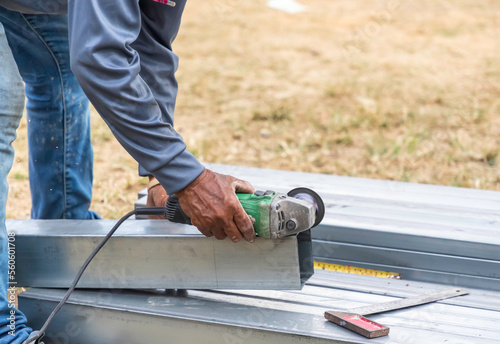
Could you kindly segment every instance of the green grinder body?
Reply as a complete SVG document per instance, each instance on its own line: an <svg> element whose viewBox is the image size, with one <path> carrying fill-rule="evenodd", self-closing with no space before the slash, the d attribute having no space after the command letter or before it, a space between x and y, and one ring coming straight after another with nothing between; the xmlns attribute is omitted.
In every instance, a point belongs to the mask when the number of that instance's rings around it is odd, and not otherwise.
<svg viewBox="0 0 500 344"><path fill-rule="evenodd" d="M271 237L270 220L270 215L271 205L274 199L278 194L275 192L267 192L261 195L251 194L236 194L239 200L246 213L253 218L254 222L254 229L256 233L259 237L269 238Z"/></svg>

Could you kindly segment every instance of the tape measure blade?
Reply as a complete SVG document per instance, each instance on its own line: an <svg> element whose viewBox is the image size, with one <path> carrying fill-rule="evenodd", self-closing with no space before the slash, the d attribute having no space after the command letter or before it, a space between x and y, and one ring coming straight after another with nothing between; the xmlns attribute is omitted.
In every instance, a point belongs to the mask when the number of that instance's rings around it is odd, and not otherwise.
<svg viewBox="0 0 500 344"><path fill-rule="evenodd" d="M384 278L401 279L401 275L399 273L382 271L363 268L351 266L315 261L314 266L315 269L331 271L346 273Z"/></svg>

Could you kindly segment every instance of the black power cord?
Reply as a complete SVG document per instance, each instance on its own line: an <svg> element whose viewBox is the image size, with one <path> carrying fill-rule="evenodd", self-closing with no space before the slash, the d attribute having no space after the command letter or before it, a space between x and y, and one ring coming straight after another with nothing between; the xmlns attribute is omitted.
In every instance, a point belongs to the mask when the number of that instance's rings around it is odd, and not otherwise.
<svg viewBox="0 0 500 344"><path fill-rule="evenodd" d="M89 256L80 269L70 287L62 299L49 316L42 327L36 335L23 342L23 344L33 343L38 344L45 334L47 328L55 316L70 297L81 277L89 264L116 231L123 223L126 220L133 215L156 215L165 216L165 207L152 207L148 208L139 208L129 212L120 219L117 222L106 236Z"/></svg>

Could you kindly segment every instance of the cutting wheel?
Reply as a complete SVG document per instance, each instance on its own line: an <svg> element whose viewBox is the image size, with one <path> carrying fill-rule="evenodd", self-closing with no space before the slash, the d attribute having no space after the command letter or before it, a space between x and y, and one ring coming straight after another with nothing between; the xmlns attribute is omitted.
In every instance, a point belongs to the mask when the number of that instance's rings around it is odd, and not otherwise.
<svg viewBox="0 0 500 344"><path fill-rule="evenodd" d="M322 199L317 193L312 190L307 188L300 187L290 190L287 195L294 198L306 201L313 204L316 210L314 227L316 226L323 220L325 212L325 207Z"/></svg>

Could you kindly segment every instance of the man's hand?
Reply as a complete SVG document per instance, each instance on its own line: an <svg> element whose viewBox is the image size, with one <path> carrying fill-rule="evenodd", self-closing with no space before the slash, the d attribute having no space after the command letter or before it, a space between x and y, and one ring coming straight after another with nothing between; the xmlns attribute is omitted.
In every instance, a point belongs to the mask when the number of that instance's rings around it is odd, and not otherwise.
<svg viewBox="0 0 500 344"><path fill-rule="evenodd" d="M205 169L203 173L184 189L176 192L181 206L185 213L190 217L192 224L196 226L202 234L208 237L214 236L220 240L224 239L227 235L234 242L240 241L242 237L252 243L255 239L255 232L251 221L238 200L236 193L253 193L254 189L248 182L226 175L221 174Z"/></svg>
<svg viewBox="0 0 500 344"><path fill-rule="evenodd" d="M149 207L165 207L167 202L168 196L166 192L162 186L158 183L152 183L157 185L149 186L148 187L147 203L146 206ZM155 215L148 215L148 219L165 219L165 216ZM150 177L150 182L155 180L154 177Z"/></svg>

